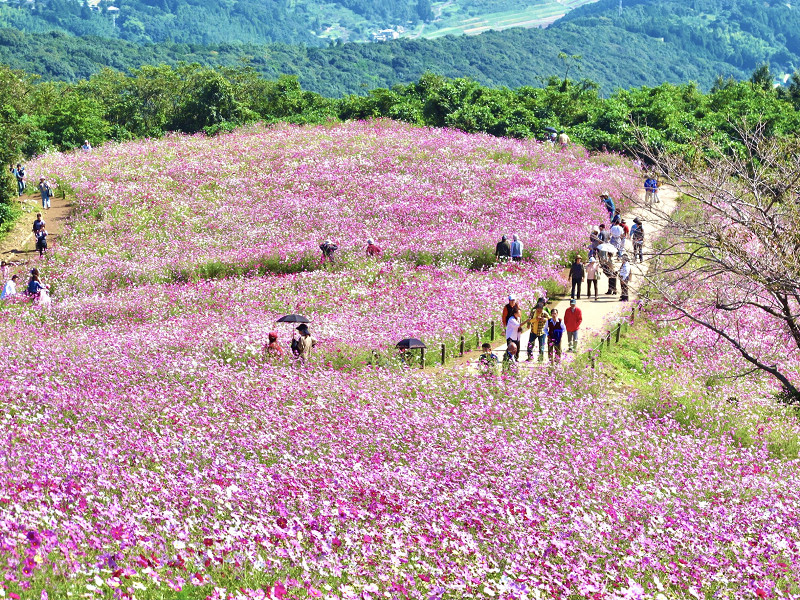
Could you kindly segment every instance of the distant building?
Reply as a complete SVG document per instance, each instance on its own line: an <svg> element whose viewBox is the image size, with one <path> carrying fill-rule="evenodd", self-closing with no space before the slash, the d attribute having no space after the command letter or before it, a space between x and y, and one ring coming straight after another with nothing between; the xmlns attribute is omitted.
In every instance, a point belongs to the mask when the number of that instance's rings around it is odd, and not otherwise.
<svg viewBox="0 0 800 600"><path fill-rule="evenodd" d="M375 42L392 40L400 38L400 32L394 29L390 28L381 30L372 34L372 41Z"/></svg>

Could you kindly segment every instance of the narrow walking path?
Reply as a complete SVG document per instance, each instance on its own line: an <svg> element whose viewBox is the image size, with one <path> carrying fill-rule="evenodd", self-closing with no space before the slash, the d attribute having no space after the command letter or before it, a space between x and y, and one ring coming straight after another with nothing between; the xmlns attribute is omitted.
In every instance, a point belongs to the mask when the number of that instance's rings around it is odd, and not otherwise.
<svg viewBox="0 0 800 600"><path fill-rule="evenodd" d="M651 245L660 232L662 219L658 215L669 214L674 211L678 194L674 189L662 187L659 191L660 202L653 211L637 207L625 213L622 217L631 225L634 217L639 217L642 221L645 229L644 262L632 264L632 279L629 297L631 302L620 302L618 295L605 295L608 285L608 279L603 277L598 281L599 293L598 300L589 299L585 296L586 288L585 280L582 286L581 299L576 302L582 313L582 321L579 338L579 352L587 350L598 334L603 334L611 329L610 325L637 299L639 289L650 267ZM547 354L543 358L543 363L539 362L537 342L532 361L528 362L527 346L530 335L529 330L522 333L519 359L521 368L535 368L538 364L548 364ZM569 306L569 295L557 301L551 302L549 308L557 308L561 318ZM528 316L536 298L520 298L524 320ZM504 341L493 347L494 353L500 358L505 351L507 345ZM473 352L464 363L474 366L480 352ZM633 254L631 241L627 239L625 249L632 261ZM563 357L569 356L566 352L567 343L565 334L562 344ZM589 235L594 224L587 224L586 239L588 244ZM639 190L640 200L644 200L644 189ZM503 307L498 306L498 316ZM622 262L616 262L617 269ZM502 327L498 318L498 326Z"/></svg>
<svg viewBox="0 0 800 600"><path fill-rule="evenodd" d="M38 192L25 194L19 198L24 215L18 221L15 226L0 242L0 259L13 263L26 264L39 261L38 253L35 248L35 241L32 231L32 226L38 212L42 213L48 232L48 249L52 250L58 243L71 211L71 205L67 198L54 196L51 200L51 207L46 210L42 209L40 196Z"/></svg>

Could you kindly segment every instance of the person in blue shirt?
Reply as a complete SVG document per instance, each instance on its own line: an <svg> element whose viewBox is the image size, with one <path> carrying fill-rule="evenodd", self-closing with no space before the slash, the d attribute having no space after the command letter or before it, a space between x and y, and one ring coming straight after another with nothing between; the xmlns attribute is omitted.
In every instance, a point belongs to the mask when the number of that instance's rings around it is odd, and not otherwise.
<svg viewBox="0 0 800 600"><path fill-rule="evenodd" d="M548 344L548 357L551 364L556 363L560 363L562 355L562 348L561 346L563 335L566 330L562 320L558 316L558 309L552 309L550 318L547 322L545 332L547 336Z"/></svg>
<svg viewBox="0 0 800 600"><path fill-rule="evenodd" d="M27 290L29 295L37 297L46 286L41 282L39 273L37 268L31 269L31 276L28 283Z"/></svg>
<svg viewBox="0 0 800 600"><path fill-rule="evenodd" d="M600 199L604 202L605 206L609 213L609 218L612 219L615 213L616 208L613 200L607 192L600 195Z"/></svg>
<svg viewBox="0 0 800 600"><path fill-rule="evenodd" d="M512 261L519 262L522 260L523 244L519 239L518 234L513 234L512 238L513 240L511 244L511 257Z"/></svg>

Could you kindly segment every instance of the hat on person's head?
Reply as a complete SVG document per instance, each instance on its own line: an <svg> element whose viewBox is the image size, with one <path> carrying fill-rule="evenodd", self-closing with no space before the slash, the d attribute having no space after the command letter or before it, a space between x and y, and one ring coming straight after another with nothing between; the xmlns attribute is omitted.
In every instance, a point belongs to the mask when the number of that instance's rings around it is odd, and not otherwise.
<svg viewBox="0 0 800 600"><path fill-rule="evenodd" d="M629 258L627 254L623 254L622 257L622 261L624 262L628 262L629 260Z"/></svg>
<svg viewBox="0 0 800 600"><path fill-rule="evenodd" d="M372 245L374 243L372 238L368 238L367 240L367 244Z"/></svg>
<svg viewBox="0 0 800 600"><path fill-rule="evenodd" d="M576 299L572 298L571 300L570 298L570 305L573 306L571 305L576 305Z"/></svg>
<svg viewBox="0 0 800 600"><path fill-rule="evenodd" d="M641 224L641 220L637 217L638 218L634 218L633 221L634 223L642 225Z"/></svg>
<svg viewBox="0 0 800 600"><path fill-rule="evenodd" d="M605 224L603 223L602 222L599 226L600 229L604 229L605 228Z"/></svg>
<svg viewBox="0 0 800 600"><path fill-rule="evenodd" d="M625 219L621 219L621 223L625 224L626 222L626 220Z"/></svg>
<svg viewBox="0 0 800 600"><path fill-rule="evenodd" d="M515 301L516 300L516 296L514 294L510 294L508 298L510 302L511 301Z"/></svg>
<svg viewBox="0 0 800 600"><path fill-rule="evenodd" d="M268 339L271 341L276 341L278 337L278 336L277 332L270 332L268 335Z"/></svg>
<svg viewBox="0 0 800 600"><path fill-rule="evenodd" d="M590 257L588 262L591 263L592 263L596 262L594 257Z"/></svg>
<svg viewBox="0 0 800 600"><path fill-rule="evenodd" d="M518 233L517 235L516 233L512 235L512 237L514 241L518 241Z"/></svg>
<svg viewBox="0 0 800 600"><path fill-rule="evenodd" d="M507 240L507 236L506 235L502 235L501 240L501 241L505 241Z"/></svg>
<svg viewBox="0 0 800 600"><path fill-rule="evenodd" d="M309 331L308 326L306 323L302 323L295 329L298 331L302 333L307 332Z"/></svg>

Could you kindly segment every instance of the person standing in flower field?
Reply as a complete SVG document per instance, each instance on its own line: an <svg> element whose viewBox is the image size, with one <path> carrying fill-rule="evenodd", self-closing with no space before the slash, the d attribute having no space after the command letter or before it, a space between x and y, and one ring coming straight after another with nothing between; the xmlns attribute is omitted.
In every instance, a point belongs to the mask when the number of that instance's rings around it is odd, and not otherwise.
<svg viewBox="0 0 800 600"><path fill-rule="evenodd" d="M615 205L613 200L607 192L600 195L600 197L604 204L609 214L609 220L613 219L615 212Z"/></svg>
<svg viewBox="0 0 800 600"><path fill-rule="evenodd" d="M85 140L82 146L81 147L81 151L84 153L89 153L92 151L92 147L89 141L90 140Z"/></svg>
<svg viewBox="0 0 800 600"><path fill-rule="evenodd" d="M594 292L595 302L598 298L598 281L600 272L598 266L599 264L593 256L589 260L586 266L587 294L587 298L591 298L592 292L592 287L594 287Z"/></svg>
<svg viewBox="0 0 800 600"><path fill-rule="evenodd" d="M516 299L516 296L512 294L508 298L508 303L504 306L503 311L501 317L501 321L504 328L507 326L508 321L513 314L515 309L519 308L519 305Z"/></svg>
<svg viewBox="0 0 800 600"><path fill-rule="evenodd" d="M43 209L49 209L51 205L52 190L50 186L44 177L40 177L39 185L37 186L40 192Z"/></svg>
<svg viewBox="0 0 800 600"><path fill-rule="evenodd" d="M582 258L579 254L575 259L575 260L570 269L571 290L570 297L580 299L581 295L581 288L585 275L585 270L582 262Z"/></svg>
<svg viewBox="0 0 800 600"><path fill-rule="evenodd" d="M508 261L511 256L511 245L508 240L506 235L502 235L501 241L497 243L496 248L495 255L498 261Z"/></svg>
<svg viewBox="0 0 800 600"><path fill-rule="evenodd" d="M569 308L565 311L564 322L567 334L568 347L567 352L577 352L579 333L579 329L582 322L582 312L576 305L576 300L571 298Z"/></svg>
<svg viewBox="0 0 800 600"><path fill-rule="evenodd" d="M514 308L514 309L510 317L507 322L506 329L506 333L507 345L509 346L513 344L516 349L515 356L518 361L518 354L520 345L521 329L521 312L518 306Z"/></svg>
<svg viewBox="0 0 800 600"><path fill-rule="evenodd" d="M559 317L557 308L551 311L551 316L547 323L546 329L548 342L548 357L551 364L560 362L562 354L562 349L561 345L563 336L565 329L563 322Z"/></svg>
<svg viewBox="0 0 800 600"><path fill-rule="evenodd" d="M539 298L531 312L530 316L527 322L531 329L527 348L527 361L533 361L534 344L538 341L539 357L539 362L543 362L546 341L545 328L546 323L549 317L549 313L546 307L546 302L544 298Z"/></svg>
<svg viewBox="0 0 800 600"><path fill-rule="evenodd" d="M518 234L513 234L512 238L513 240L511 244L511 260L519 263L522 259L523 248L523 244L520 240Z"/></svg>
<svg viewBox="0 0 800 600"><path fill-rule="evenodd" d="M632 272L628 256L624 254L622 258L623 263L619 271L619 276L621 287L620 301L628 301L629 285L631 278Z"/></svg>

